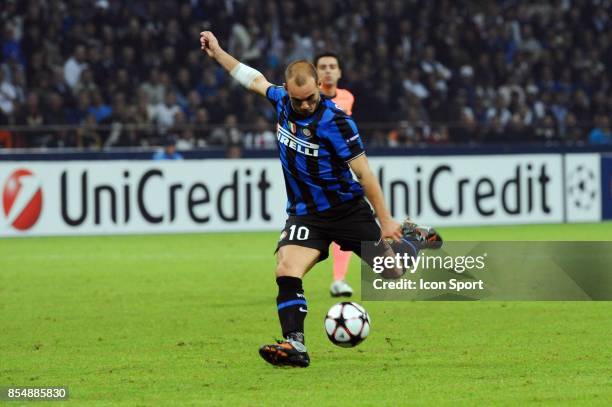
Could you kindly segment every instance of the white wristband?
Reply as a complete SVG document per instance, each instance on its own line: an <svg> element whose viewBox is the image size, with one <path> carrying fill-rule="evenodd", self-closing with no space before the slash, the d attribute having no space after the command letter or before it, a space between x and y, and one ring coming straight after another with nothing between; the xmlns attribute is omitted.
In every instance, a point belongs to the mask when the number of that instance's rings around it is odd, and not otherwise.
<svg viewBox="0 0 612 407"><path fill-rule="evenodd" d="M242 63L240 63L230 71L230 75L240 83L243 87L249 88L251 84L255 79L257 77L262 74L255 69L249 66Z"/></svg>

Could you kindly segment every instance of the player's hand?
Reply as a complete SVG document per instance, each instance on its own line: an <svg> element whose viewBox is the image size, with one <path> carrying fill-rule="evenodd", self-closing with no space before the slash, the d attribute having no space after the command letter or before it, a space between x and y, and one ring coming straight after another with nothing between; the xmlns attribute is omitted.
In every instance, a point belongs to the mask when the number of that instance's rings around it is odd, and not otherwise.
<svg viewBox="0 0 612 407"><path fill-rule="evenodd" d="M217 52L220 48L219 44L217 39L212 32L208 31L204 31L200 33L200 38L201 50L205 52L210 57L214 58Z"/></svg>
<svg viewBox="0 0 612 407"><path fill-rule="evenodd" d="M399 241L402 237L402 229L400 223L391 218L392 219L382 220L380 222L382 237L386 239L387 238L394 239L392 240Z"/></svg>

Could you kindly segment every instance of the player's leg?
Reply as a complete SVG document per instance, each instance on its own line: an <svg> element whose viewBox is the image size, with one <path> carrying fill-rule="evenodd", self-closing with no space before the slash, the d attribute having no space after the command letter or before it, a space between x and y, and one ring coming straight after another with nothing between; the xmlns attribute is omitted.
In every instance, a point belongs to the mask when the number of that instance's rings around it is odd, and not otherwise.
<svg viewBox="0 0 612 407"><path fill-rule="evenodd" d="M410 257L415 257L418 253L416 246L406 242L401 241L397 242L380 239L378 241L370 240L364 240L350 239L339 242L344 250L350 250L358 256L367 264L371 267L375 266L376 258L395 257L398 253L402 255L405 253ZM395 279L399 278L405 274L406 269L394 263L390 267L383 263L384 269L381 274L382 278Z"/></svg>
<svg viewBox="0 0 612 407"><path fill-rule="evenodd" d="M277 254L276 281L278 286L277 306L283 337L287 339L293 339L298 341L304 343L304 322L307 312L307 304L302 285L302 278L316 263L320 256L321 252L316 249L294 245L288 245L280 248Z"/></svg>
<svg viewBox="0 0 612 407"><path fill-rule="evenodd" d="M329 246L331 242L315 218L291 216L287 221L278 244L277 253L276 281L278 286L277 307L282 332L284 339L276 344L266 345L260 348L260 355L271 364L280 365L306 367L309 363L309 359L304 342L304 322L307 312L307 305L302 286L302 278L316 263L328 257Z"/></svg>
<svg viewBox="0 0 612 407"><path fill-rule="evenodd" d="M397 254L406 255L410 258L416 257L422 248L440 248L443 240L434 229L417 225L408 218L402 225L402 232L403 236L401 240L389 242L381 238L381 232L370 207L363 199L356 202L351 209L347 211L348 215L334 224L335 236L334 240L339 243L342 249L353 251L369 265L373 266L376 257L393 257ZM400 278L405 272L405 268L396 265L385 269L382 273L383 278ZM362 244L368 245L366 250L362 250Z"/></svg>
<svg viewBox="0 0 612 407"><path fill-rule="evenodd" d="M304 342L304 321L307 314L307 304L302 285L302 278L316 263L322 253L316 249L294 245L286 245L279 248L277 253L276 281L278 286L277 307L279 319L284 340L279 341L275 344L261 346L259 352L263 359L274 365L308 367L310 360Z"/></svg>
<svg viewBox="0 0 612 407"><path fill-rule="evenodd" d="M439 249L442 245L442 238L433 228L429 227L418 226L407 219L402 226L402 238L398 241L394 241L383 239L374 242L367 229L373 229L374 225L369 225L368 221L355 224L352 228L355 237L340 241L342 249L353 251L367 264L372 268L376 258L387 257L406 256L409 260L407 265L402 263L401 267L394 262L392 267L385 267L381 274L382 278L396 279L402 277L406 270L405 266L409 266L412 259L416 258L421 250L426 249Z"/></svg>
<svg viewBox="0 0 612 407"><path fill-rule="evenodd" d="M403 239L398 242L389 242L389 245L378 248L372 247L366 252L370 255L363 259L372 267L373 256L393 256L397 253L403 254L405 253L409 256L415 257L422 248L441 248L442 238L432 227L422 226L418 225L408 218L403 222L402 227ZM351 247L351 250L342 250L338 244L332 243L333 262L334 280L330 288L330 292L333 297L346 296L352 296L353 290L345 280L345 278L350 260L350 255L352 251L356 251L361 258L361 242L358 247L351 245L350 242L343 242L347 247ZM390 278L399 278L403 273L400 269L394 268L383 272L383 277ZM372 220L366 219L366 228L373 228L367 224Z"/></svg>
<svg viewBox="0 0 612 407"><path fill-rule="evenodd" d="M375 257L388 256L394 256L394 251L389 242L382 239L381 230L375 219L374 215L370 206L364 199L356 200L350 207L345 209L345 215L334 221L330 227L333 231L333 237L335 242L339 244L342 250L354 252L368 264L373 266ZM382 273L383 277L388 278L399 278L404 273L404 269L397 267L392 267ZM362 244L367 245L367 250L362 252Z"/></svg>
<svg viewBox="0 0 612 407"><path fill-rule="evenodd" d="M339 245L332 243L333 265L333 276L334 280L330 288L330 292L333 297L338 297L342 296L351 297L353 290L345 279L348 269L351 255L351 251L345 251L341 250Z"/></svg>

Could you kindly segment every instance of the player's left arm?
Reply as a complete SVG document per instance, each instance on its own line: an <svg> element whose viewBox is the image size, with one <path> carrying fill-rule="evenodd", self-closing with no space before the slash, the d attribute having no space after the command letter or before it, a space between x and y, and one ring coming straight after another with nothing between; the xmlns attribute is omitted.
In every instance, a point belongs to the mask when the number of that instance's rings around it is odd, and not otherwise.
<svg viewBox="0 0 612 407"><path fill-rule="evenodd" d="M385 204L382 190L379 183L370 167L365 154L362 154L348 162L348 164L362 186L368 200L372 205L379 220L383 237L398 240L402 237L401 229L401 225L392 218L390 213Z"/></svg>
<svg viewBox="0 0 612 407"><path fill-rule="evenodd" d="M364 146L357 127L353 119L346 115L336 113L329 122L329 126L324 133L327 136L337 155L348 164L362 186L368 199L372 205L379 220L382 231L383 237L398 240L401 238L401 225L392 218L385 204L381 188L368 163L365 153Z"/></svg>

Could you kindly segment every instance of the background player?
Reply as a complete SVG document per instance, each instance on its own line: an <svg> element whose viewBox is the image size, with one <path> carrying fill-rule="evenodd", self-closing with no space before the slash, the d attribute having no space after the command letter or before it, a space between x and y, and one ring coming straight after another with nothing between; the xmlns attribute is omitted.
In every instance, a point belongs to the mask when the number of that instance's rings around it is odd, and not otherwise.
<svg viewBox="0 0 612 407"><path fill-rule="evenodd" d="M342 75L339 58L335 53L327 52L315 56L314 63L319 79L321 93L328 97L349 116L352 115L352 110L355 99L351 92L337 87L338 82ZM332 242L333 277L333 281L330 288L330 292L333 297L345 296L349 297L353 294L353 290L347 282L345 278L349 267L351 252L341 250L338 244Z"/></svg>

